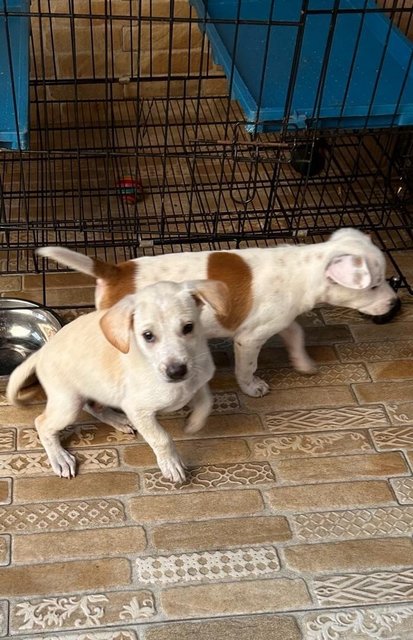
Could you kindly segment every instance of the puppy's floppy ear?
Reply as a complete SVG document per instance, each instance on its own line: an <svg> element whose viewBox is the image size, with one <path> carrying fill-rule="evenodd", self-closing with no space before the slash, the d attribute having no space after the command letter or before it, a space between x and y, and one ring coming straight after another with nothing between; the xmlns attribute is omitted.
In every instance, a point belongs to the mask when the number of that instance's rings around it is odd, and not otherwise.
<svg viewBox="0 0 413 640"><path fill-rule="evenodd" d="M328 278L341 285L353 289L363 289L368 288L371 284L372 278L366 261L362 256L346 254L333 258L328 265L325 274Z"/></svg>
<svg viewBox="0 0 413 640"><path fill-rule="evenodd" d="M209 304L217 314L219 316L226 316L229 312L230 308L229 291L226 284L217 280L198 280L188 283L188 288L197 305Z"/></svg>
<svg viewBox="0 0 413 640"><path fill-rule="evenodd" d="M123 353L128 353L130 345L130 334L132 326L133 314L135 307L135 296L130 295L125 297L107 311L101 318L99 323L102 331L106 339L117 349Z"/></svg>

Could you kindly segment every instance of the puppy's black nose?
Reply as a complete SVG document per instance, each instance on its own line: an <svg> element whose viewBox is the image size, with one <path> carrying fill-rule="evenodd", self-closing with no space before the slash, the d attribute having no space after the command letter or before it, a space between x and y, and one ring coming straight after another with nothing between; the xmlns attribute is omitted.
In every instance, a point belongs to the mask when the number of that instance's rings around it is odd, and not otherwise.
<svg viewBox="0 0 413 640"><path fill-rule="evenodd" d="M187 368L186 364L182 363L172 363L166 367L166 374L168 378L172 381L177 381L181 380L186 376L187 372Z"/></svg>

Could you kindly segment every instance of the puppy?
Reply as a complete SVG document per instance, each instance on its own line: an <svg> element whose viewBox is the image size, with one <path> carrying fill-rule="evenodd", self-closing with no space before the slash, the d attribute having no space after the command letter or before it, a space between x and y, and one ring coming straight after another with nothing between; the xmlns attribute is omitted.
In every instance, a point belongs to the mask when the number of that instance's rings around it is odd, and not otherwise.
<svg viewBox="0 0 413 640"><path fill-rule="evenodd" d="M227 285L230 292L229 308L227 314L218 314L208 307L202 311L202 321L208 337L233 337L235 349L235 372L238 383L244 393L251 396L261 396L268 392L268 385L254 375L261 346L274 334L280 334L285 343L292 365L301 373L314 373L315 367L305 350L303 331L295 319L299 314L312 310L315 305L322 303L353 308L370 315L386 314L396 301L396 295L385 279L385 260L383 255L366 234L354 229L339 229L326 242L308 245L284 245L273 248L258 248L213 252L197 252L144 257L113 265L58 247L45 247L37 251L40 256L52 258L68 266L97 278L96 307L102 309L109 308L125 295L160 280L183 281L196 272L200 277L220 281Z"/></svg>
<svg viewBox="0 0 413 640"><path fill-rule="evenodd" d="M197 281L187 284L161 282L124 297L107 311L96 311L80 317L64 327L51 340L12 372L7 389L7 399L14 404L19 404L18 393L34 372L47 394L47 403L44 411L34 422L54 472L59 476L69 478L75 476L75 458L59 444L59 432L75 420L87 400L122 410L135 430L140 432L154 452L163 475L174 482L182 481L185 477L184 467L171 439L156 420L157 411L175 411L188 403L193 408L185 431L194 432L202 428L211 410L212 400L207 384L214 372L214 366L200 320L201 307L205 304L211 305L218 315L226 313L227 294L225 285L219 282ZM111 424L123 431L131 429L116 417L118 413L107 408L100 417L112 417ZM93 405L85 405L93 413Z"/></svg>

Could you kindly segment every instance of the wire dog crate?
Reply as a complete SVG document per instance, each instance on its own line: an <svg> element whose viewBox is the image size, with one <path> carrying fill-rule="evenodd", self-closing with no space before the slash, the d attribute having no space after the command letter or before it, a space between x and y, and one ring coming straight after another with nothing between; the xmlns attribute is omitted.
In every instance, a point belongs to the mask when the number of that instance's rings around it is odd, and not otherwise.
<svg viewBox="0 0 413 640"><path fill-rule="evenodd" d="M115 261L162 252L272 245L278 242L314 242L325 238L339 226L353 226L372 233L387 255L400 284L413 294L413 282L405 266L405 256L413 251L412 213L413 177L413 46L408 38L413 32L413 10L406 0L228 0L34 0L29 4L0 0L0 24L5 70L13 80L0 89L15 93L8 100L12 125L24 127L16 112L25 113L15 90L26 71L15 51L15 24L30 17L30 124L29 138L16 134L13 150L0 139L0 255L4 272L23 273L59 269L54 263L37 263L32 250L45 244L57 244ZM281 77L278 56L282 49L288 74ZM374 39L370 61L368 41Z"/></svg>

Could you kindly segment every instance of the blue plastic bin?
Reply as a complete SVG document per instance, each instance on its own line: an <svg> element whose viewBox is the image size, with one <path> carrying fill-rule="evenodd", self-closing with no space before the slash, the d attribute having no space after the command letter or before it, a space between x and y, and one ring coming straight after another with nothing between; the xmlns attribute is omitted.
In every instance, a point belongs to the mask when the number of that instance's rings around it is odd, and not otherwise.
<svg viewBox="0 0 413 640"><path fill-rule="evenodd" d="M29 112L29 39L30 27L28 14L31 0L0 0L0 148L15 149L28 149L29 128L28 124Z"/></svg>
<svg viewBox="0 0 413 640"><path fill-rule="evenodd" d="M327 47L335 0L309 0L307 11L303 13L304 23L302 45L296 78L292 81L293 61L299 29L298 24L284 25L272 25L270 29L267 59L265 53L269 27L264 24L240 24L237 31L235 19L263 21L273 20L299 22L304 2L300 0L275 0L271 17L271 0L190 0L200 18L207 17L212 20L233 20L233 23L207 22L199 25L205 29L210 41L215 62L223 67L228 79L232 77L232 97L238 101L244 112L248 130L276 130L287 123L292 127L336 128L372 128L413 124L413 45L390 21L373 0L339 0L339 10L351 10L337 14L330 51ZM325 55L328 61L324 85L320 80ZM291 80L293 88L290 103L287 95ZM322 9L325 13L310 13ZM260 85L264 73L264 84Z"/></svg>

